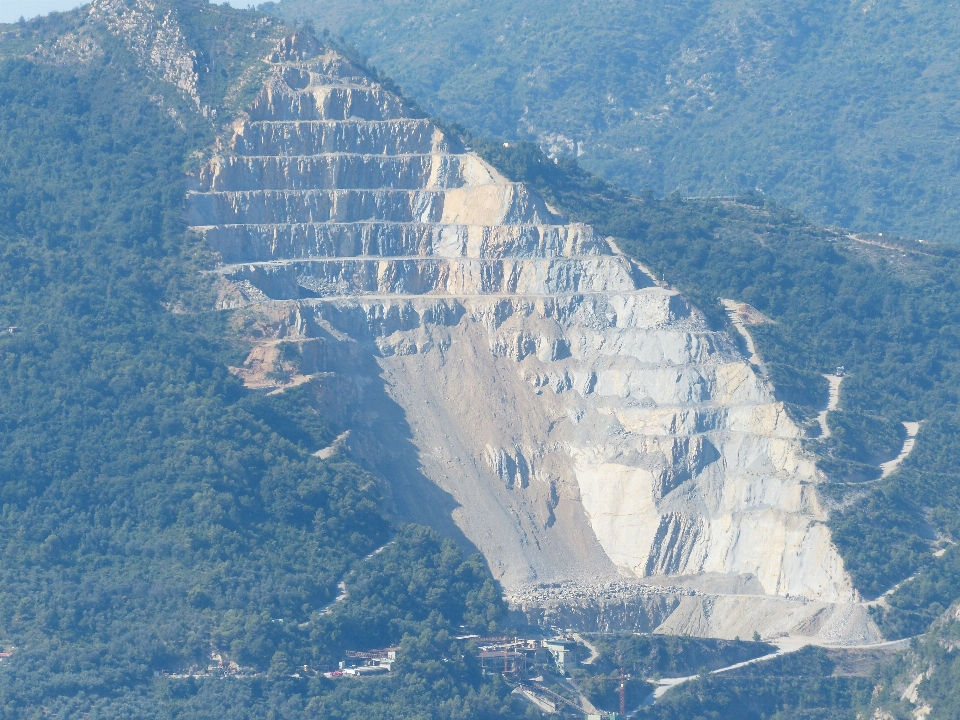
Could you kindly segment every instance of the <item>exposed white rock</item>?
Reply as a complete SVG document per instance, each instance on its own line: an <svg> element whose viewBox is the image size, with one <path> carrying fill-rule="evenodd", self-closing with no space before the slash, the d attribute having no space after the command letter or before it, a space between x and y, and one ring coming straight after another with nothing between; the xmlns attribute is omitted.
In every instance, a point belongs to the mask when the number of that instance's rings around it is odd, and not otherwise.
<svg viewBox="0 0 960 720"><path fill-rule="evenodd" d="M200 109L201 103L197 88L196 53L188 47L184 34L171 10L158 8L157 4L148 0L135 0L128 2L121 0L93 0L89 7L89 17L105 22L110 31L122 38L143 66L154 71L159 78L174 85Z"/></svg>
<svg viewBox="0 0 960 720"><path fill-rule="evenodd" d="M799 430L727 334L710 330L701 314L676 292L660 286L588 227L565 222L526 185L509 182L473 153L468 153L337 54L299 36L286 40L270 58L274 74L221 155L209 163L191 200L191 221L223 258L224 307L248 306L263 319L264 349L283 338L304 348L300 374L326 373L320 387L353 430L347 448L390 482L395 510L403 516L436 524L478 546L522 612L568 618L604 617L594 626L630 626L674 632L731 637L794 632L840 642L863 642L878 637L831 540L814 486L822 480L801 447ZM265 382L264 363L277 352L258 349L238 374ZM540 597L544 584L561 583L564 593Z"/></svg>

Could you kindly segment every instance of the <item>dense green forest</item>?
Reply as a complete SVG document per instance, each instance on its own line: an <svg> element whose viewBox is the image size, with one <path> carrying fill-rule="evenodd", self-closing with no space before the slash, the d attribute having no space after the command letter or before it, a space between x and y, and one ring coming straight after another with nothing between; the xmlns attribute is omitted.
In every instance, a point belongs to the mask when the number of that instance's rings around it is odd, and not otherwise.
<svg viewBox="0 0 960 720"><path fill-rule="evenodd" d="M636 717L660 720L767 720L840 720L878 718L889 720L914 720L918 717L927 717L931 720L951 720L960 714L960 698L956 692L960 675L960 626L955 608L938 620L926 635L913 641L909 649L887 658L860 656L856 650L832 650L810 647L774 659L715 675L701 673L699 677L669 691L652 707L641 710Z"/></svg>
<svg viewBox="0 0 960 720"><path fill-rule="evenodd" d="M669 692L654 706L641 712L637 717L665 720L761 720L768 718L780 720L849 720L869 706L875 682L873 678L833 676L834 663L823 649L810 647L764 663L750 665L718 675L706 675L688 682Z"/></svg>
<svg viewBox="0 0 960 720"><path fill-rule="evenodd" d="M39 51L29 59L0 59L0 420L0 628L0 645L13 656L0 665L0 717L166 718L171 717L501 718L522 713L503 684L484 681L470 654L449 638L461 626L495 631L503 611L500 593L480 556L469 557L430 530L413 526L391 527L381 514L381 489L376 479L348 461L321 461L310 454L340 431L314 410L305 385L298 396L253 396L226 370L247 352L228 330L229 318L212 310L211 288L200 271L212 261L198 239L188 234L181 214L193 152L211 145L217 126L140 67L123 44L77 12L14 26L0 44L0 55L15 55L77 25L101 47L102 54L77 65L47 62ZM198 66L224 72L199 91L209 108L224 110L261 43L240 41L263 17L197 1L177 4L181 16L207 15L190 30L207 41ZM401 661L389 678L368 683L333 683L314 671L335 668L344 650L401 644ZM220 661L238 667L226 680L205 673ZM334 604L341 579L348 597Z"/></svg>
<svg viewBox="0 0 960 720"><path fill-rule="evenodd" d="M597 654L589 664L581 664L570 672L572 681L596 708L613 713L619 706L620 670L625 674L625 705L629 716L662 720L776 719L867 720L877 711L891 713L896 720L912 718L917 705L900 697L919 672L930 672L927 679L938 678L923 687L922 700L933 704L934 718L955 718L956 699L950 685L955 676L953 643L957 635L957 623L951 618L938 621L931 635L915 643L906 653L874 648L869 650L807 647L778 657L713 674L715 670L773 653L777 648L766 643L612 633L591 635L585 637ZM649 700L655 681L668 678L689 678L667 691L651 707Z"/></svg>
<svg viewBox="0 0 960 720"><path fill-rule="evenodd" d="M960 123L960 20L953 4L860 0L849 3L739 0L583 3L570 0L477 2L473 0L280 0L265 6L291 21L312 20L315 26L343 35L434 115L461 122L477 135L533 140L552 152L581 157L583 166L637 193L650 188L656 195L713 196L759 191L821 223L957 242L960 186L956 140Z"/></svg>
<svg viewBox="0 0 960 720"><path fill-rule="evenodd" d="M629 633L592 634L586 638L598 655L593 660L570 671L574 683L596 708L613 712L619 710L618 693L621 671L627 676L625 682L625 702L630 709L640 706L654 689L648 680L663 677L685 677L763 656L774 651L774 646L760 642L732 641L674 636L640 635Z"/></svg>
<svg viewBox="0 0 960 720"><path fill-rule="evenodd" d="M929 720L948 720L960 716L960 696L956 690L960 685L960 620L955 606L936 621L928 634L912 643L910 650L899 655L893 662L885 664L877 669L873 703L874 709L879 708L892 720L913 720L924 706L929 707ZM905 697L905 690L912 685L916 688L913 697Z"/></svg>
<svg viewBox="0 0 960 720"><path fill-rule="evenodd" d="M610 674L621 670L638 677L681 677L694 674L704 669L712 670L762 656L774 652L776 648L768 643L673 636L639 635L631 633L607 633L587 636L599 656L592 664L595 671L605 674Z"/></svg>

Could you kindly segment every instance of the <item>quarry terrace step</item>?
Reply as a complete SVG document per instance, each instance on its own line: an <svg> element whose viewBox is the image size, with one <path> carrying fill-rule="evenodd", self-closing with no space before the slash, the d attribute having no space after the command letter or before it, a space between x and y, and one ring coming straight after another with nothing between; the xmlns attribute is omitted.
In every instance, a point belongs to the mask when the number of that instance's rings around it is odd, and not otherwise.
<svg viewBox="0 0 960 720"><path fill-rule="evenodd" d="M188 221L193 226L256 224L375 221L487 225L518 224L556 224L559 219L551 213L542 200L521 184L506 183L457 188L452 190L424 189L341 189L253 190L194 192L188 193L189 206Z"/></svg>
<svg viewBox="0 0 960 720"><path fill-rule="evenodd" d="M366 120L386 120L410 117L412 113L398 97L378 87L346 86L331 86L327 85L300 91L276 87L259 96L250 109L249 114L251 120L347 120L355 118Z"/></svg>
<svg viewBox="0 0 960 720"><path fill-rule="evenodd" d="M307 156L284 156L268 155L220 158L202 170L200 181L201 190L342 189L443 189L494 183L490 171L476 157L446 153L390 155L355 153L327 153Z"/></svg>
<svg viewBox="0 0 960 720"><path fill-rule="evenodd" d="M362 295L374 293L432 294L488 294L492 293L533 294L561 292L599 292L632 290L636 288L630 264L621 256L588 256L549 259L531 258L484 259L480 258L438 258L417 256L397 258L318 258L237 265L223 268L221 273L233 281L248 282L272 299L298 298L304 295L303 290L318 295Z"/></svg>
<svg viewBox="0 0 960 720"><path fill-rule="evenodd" d="M226 225L337 222L344 223L366 221L401 222L438 222L442 219L445 194L442 190L399 190L387 189L365 190L341 189L317 190L261 190L190 193L190 209L189 220L192 225Z"/></svg>
<svg viewBox="0 0 960 720"><path fill-rule="evenodd" d="M200 232L226 263L256 262L317 257L380 257L417 256L498 258L509 257L568 257L580 255L610 255L611 249L607 242L595 236L590 227L582 225L444 225L433 223L394 223L366 221L345 223L257 224L194 226L194 230Z"/></svg>
<svg viewBox="0 0 960 720"><path fill-rule="evenodd" d="M362 149L367 152L394 155L414 153L449 152L450 145L429 121L421 119L379 120L372 121L352 119L344 121L316 120L261 121L245 123L233 138L231 145L234 152L243 155L311 155L348 149Z"/></svg>

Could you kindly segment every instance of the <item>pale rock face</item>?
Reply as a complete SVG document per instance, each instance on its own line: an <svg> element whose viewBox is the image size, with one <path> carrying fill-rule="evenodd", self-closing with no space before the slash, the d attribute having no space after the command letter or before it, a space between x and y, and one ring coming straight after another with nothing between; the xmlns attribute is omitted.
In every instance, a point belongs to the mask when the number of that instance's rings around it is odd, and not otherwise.
<svg viewBox="0 0 960 720"><path fill-rule="evenodd" d="M174 85L200 109L201 103L197 90L196 53L188 47L184 33L170 10L158 12L157 5L149 0L135 0L131 3L126 3L121 0L94 0L89 7L89 16L106 23L111 32L123 38L143 66L153 69L161 79Z"/></svg>
<svg viewBox="0 0 960 720"><path fill-rule="evenodd" d="M710 330L701 314L675 291L660 286L589 227L565 222L529 187L508 181L478 157L464 150L337 54L295 35L272 54L273 75L221 154L205 168L190 204L191 221L223 259L224 307L248 306L261 315L269 336L237 373L262 388L275 342L296 341L303 351L302 378L314 375L355 432L345 446L391 483L394 510L403 517L433 523L483 551L492 569L523 611L546 617L594 617L641 629L723 636L796 632L836 642L877 638L831 540L814 488L820 479L781 403L725 333ZM535 589L552 583L581 590L546 596ZM602 595L612 584L617 602Z"/></svg>

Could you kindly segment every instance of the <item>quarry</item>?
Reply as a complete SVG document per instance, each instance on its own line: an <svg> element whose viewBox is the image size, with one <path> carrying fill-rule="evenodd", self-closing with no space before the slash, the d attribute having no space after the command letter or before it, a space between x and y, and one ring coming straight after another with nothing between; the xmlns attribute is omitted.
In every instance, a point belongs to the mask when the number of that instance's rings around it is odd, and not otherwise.
<svg viewBox="0 0 960 720"><path fill-rule="evenodd" d="M816 487L825 480L801 445L801 434L760 369L744 356L728 332L711 329L701 311L586 226L568 221L528 186L510 181L344 57L302 33L284 40L268 59L270 75L259 95L199 174L189 197L189 222L219 256L219 307L234 310L239 330L255 345L243 366L232 369L249 387L273 393L310 382L328 414L347 430L320 457L346 453L386 482L392 516L429 525L483 554L518 615L532 623L588 631L627 630L725 638L798 636L819 644L865 644L881 639L832 542Z"/></svg>

